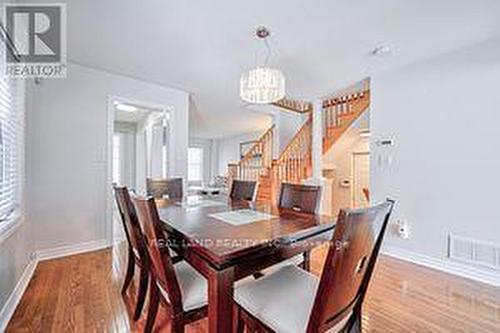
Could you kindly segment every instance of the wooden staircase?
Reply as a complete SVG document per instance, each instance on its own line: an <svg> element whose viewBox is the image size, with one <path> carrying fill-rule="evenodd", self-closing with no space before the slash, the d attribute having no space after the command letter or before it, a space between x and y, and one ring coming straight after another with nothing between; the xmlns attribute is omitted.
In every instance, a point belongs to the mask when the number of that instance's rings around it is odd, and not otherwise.
<svg viewBox="0 0 500 333"><path fill-rule="evenodd" d="M259 182L257 200L263 200L272 201L276 200L281 182L300 183L312 176L312 116L310 103L299 101L294 104L292 100L283 100L273 104L289 110L294 110L302 113L303 110L309 110L309 118L288 144L277 159L273 159L273 137L274 126L267 130L238 164L230 164L228 172L230 184L233 179L255 180ZM347 130L368 108L370 104L370 93L369 89L358 91L324 99L322 107L323 139L323 153L327 152ZM256 158L259 154L266 157L260 159Z"/></svg>
<svg viewBox="0 0 500 333"><path fill-rule="evenodd" d="M264 187L261 192L261 177L268 175L271 169L273 160L273 139L275 126L273 125L263 134L243 157L238 163L230 164L228 166L228 183L231 184L234 179L259 181L259 189L257 199L264 200L271 198L271 194L266 195L267 184L263 183Z"/></svg>

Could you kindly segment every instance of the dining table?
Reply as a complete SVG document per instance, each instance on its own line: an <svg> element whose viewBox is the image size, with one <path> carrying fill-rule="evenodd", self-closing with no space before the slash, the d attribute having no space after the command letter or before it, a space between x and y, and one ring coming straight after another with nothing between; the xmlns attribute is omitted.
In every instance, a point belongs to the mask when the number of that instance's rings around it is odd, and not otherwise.
<svg viewBox="0 0 500 333"><path fill-rule="evenodd" d="M233 294L235 282L302 253L309 253L313 248L331 240L336 218L317 214L306 214L290 209L283 209L269 202L230 201L226 196L192 196L179 200L171 200L163 198L156 201L160 218L168 239L169 246L195 269L207 279L208 287L208 332L232 332L234 324L233 309Z"/></svg>

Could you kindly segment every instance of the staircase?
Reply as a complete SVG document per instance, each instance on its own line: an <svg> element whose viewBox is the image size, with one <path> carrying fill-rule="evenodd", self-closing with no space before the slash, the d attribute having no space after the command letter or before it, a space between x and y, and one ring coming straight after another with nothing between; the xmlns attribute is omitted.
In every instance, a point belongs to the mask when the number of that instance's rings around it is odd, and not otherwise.
<svg viewBox="0 0 500 333"><path fill-rule="evenodd" d="M277 159L273 159L273 137L274 126L267 130L245 156L236 164L230 164L228 172L231 184L232 179L255 180L259 182L257 200L276 200L281 182L300 183L312 176L312 105L307 102L288 100L284 100L273 104L284 109L302 113L309 112L309 118L290 141ZM351 93L345 93L339 96L330 97L323 100L322 108L323 138L323 153L327 152L356 120L367 110L370 104L370 93L369 88Z"/></svg>
<svg viewBox="0 0 500 333"><path fill-rule="evenodd" d="M267 176L271 169L273 158L273 139L275 126L273 125L264 133L238 163L230 164L228 166L228 183L231 184L234 179L259 181L259 188L263 186L260 181L262 176ZM261 197L257 197L258 200L265 200L272 197L270 193L268 198L267 196ZM265 194L265 189L259 191L259 195ZM265 187L268 184L264 184Z"/></svg>

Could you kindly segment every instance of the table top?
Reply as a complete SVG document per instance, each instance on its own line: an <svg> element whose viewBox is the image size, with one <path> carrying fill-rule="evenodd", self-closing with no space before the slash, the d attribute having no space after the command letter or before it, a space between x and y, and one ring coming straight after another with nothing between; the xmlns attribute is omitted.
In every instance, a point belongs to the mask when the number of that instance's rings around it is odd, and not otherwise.
<svg viewBox="0 0 500 333"><path fill-rule="evenodd" d="M329 216L305 214L279 208L275 205L265 202L230 201L225 197L212 197L207 199L199 198L200 206L166 199L157 199L158 212L168 234L177 238L181 238L185 246L189 246L198 253L214 264L221 265L243 257L247 254L266 248L292 244L325 232L332 230L335 223L335 218ZM225 222L209 215L242 209L249 209L272 215L265 219L250 223L236 225ZM218 205L203 205L203 200L218 201Z"/></svg>

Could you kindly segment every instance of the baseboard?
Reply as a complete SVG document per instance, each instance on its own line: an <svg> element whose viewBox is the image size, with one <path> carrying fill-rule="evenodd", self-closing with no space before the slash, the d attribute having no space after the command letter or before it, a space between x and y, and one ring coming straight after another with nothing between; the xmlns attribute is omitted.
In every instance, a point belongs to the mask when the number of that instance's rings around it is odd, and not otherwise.
<svg viewBox="0 0 500 333"><path fill-rule="evenodd" d="M498 287L500 287L500 272L497 270L470 265L467 265L463 263L447 259L442 259L420 254L402 249L398 247L386 246L382 249L382 253L390 256L399 259L414 263L423 266L431 268L458 276Z"/></svg>
<svg viewBox="0 0 500 333"><path fill-rule="evenodd" d="M29 262L11 294L10 295L2 309L0 311L0 332L4 332L10 320L14 313L16 308L22 297L34 273L38 263L38 257L35 255L34 259Z"/></svg>
<svg viewBox="0 0 500 333"><path fill-rule="evenodd" d="M103 249L109 247L110 245L109 241L105 239L100 240L87 242L78 244L63 246L55 248L43 250L38 251L38 257L40 261L59 258L71 255L79 254Z"/></svg>

